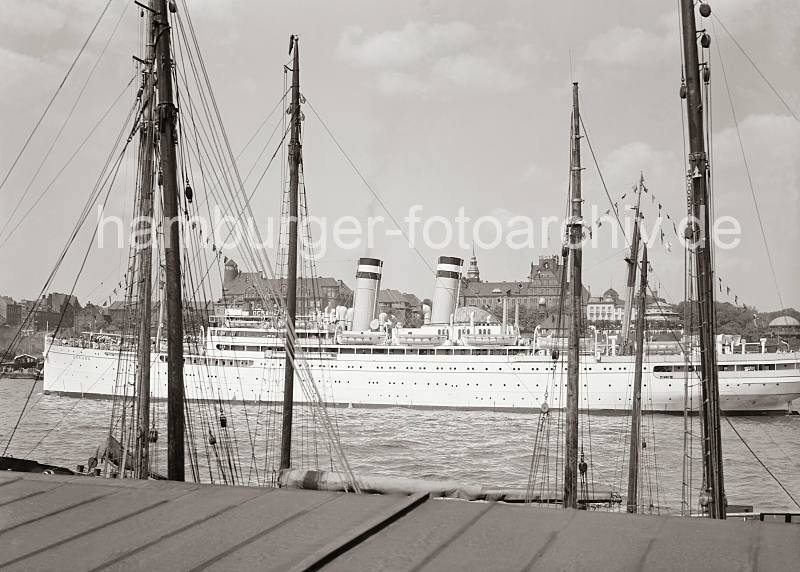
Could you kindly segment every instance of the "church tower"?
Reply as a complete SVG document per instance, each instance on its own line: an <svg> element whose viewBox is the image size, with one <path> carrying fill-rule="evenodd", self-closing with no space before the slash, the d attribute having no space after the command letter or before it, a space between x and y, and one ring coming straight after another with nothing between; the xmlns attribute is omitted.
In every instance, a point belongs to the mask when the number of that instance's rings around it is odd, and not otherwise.
<svg viewBox="0 0 800 572"><path fill-rule="evenodd" d="M472 255L471 255L469 267L467 273L466 278L468 282L480 282L480 274L478 264L473 245Z"/></svg>

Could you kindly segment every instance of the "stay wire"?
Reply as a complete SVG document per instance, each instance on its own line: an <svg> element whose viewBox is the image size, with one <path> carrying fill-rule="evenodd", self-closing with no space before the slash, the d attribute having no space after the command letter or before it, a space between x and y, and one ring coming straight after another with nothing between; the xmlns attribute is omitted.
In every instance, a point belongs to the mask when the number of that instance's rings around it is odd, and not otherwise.
<svg viewBox="0 0 800 572"><path fill-rule="evenodd" d="M714 21L718 22L736 46L741 52L774 94L787 110L794 118L795 120L800 121L800 118L790 106L774 86L767 78L755 62L744 49L725 25L716 14L712 14L712 28L714 25ZM719 47L718 42L716 47Z"/></svg>
<svg viewBox="0 0 800 572"><path fill-rule="evenodd" d="M772 256L767 239L762 218L759 207L758 201L755 194L754 186L741 135L738 119L735 110L726 71L719 44L717 44L717 50L721 68L723 73L723 78L740 149L748 182L748 187L750 191L759 225L762 238L778 299L781 310L785 309ZM712 27L716 25L712 20Z"/></svg>
<svg viewBox="0 0 800 572"><path fill-rule="evenodd" d="M105 15L110 5L113 0L107 0L105 5L89 34L84 41L75 57L72 61L65 75L34 126L3 179L0 183L0 191L2 190L31 141L70 76L76 65Z"/></svg>
<svg viewBox="0 0 800 572"><path fill-rule="evenodd" d="M723 413L724 418L730 427L755 459L776 483L786 494L799 509L800 507L800 503L789 491L766 465L759 457L735 427L728 416Z"/></svg>
<svg viewBox="0 0 800 572"><path fill-rule="evenodd" d="M49 147L39 163L34 173L0 231L0 237L5 232L19 208L27 196L31 188L41 172L45 164L69 123L89 84L105 54L111 42L116 35L123 18L127 10L128 4L126 4L121 13L111 33L107 39L101 51L96 59L71 107L63 121L57 133L50 143Z"/></svg>

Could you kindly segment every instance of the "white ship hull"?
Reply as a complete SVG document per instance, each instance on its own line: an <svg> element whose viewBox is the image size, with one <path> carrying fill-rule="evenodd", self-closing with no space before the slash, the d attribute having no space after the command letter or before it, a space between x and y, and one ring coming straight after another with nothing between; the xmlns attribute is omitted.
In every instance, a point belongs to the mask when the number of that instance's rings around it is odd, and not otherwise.
<svg viewBox="0 0 800 572"><path fill-rule="evenodd" d="M544 401L552 408L561 408L566 398L566 364L540 355L373 355L366 353L313 353L305 357L326 403L357 407L400 407L538 411ZM281 402L284 355L263 353L257 357L251 352L222 351L187 357L184 370L186 395L189 400L216 399L251 402ZM786 412L792 400L800 399L800 353L720 356L720 400L722 411L745 413ZM134 358L116 350L53 345L45 357L44 392L61 395L108 398L124 389L114 390L118 382L133 383ZM582 357L580 409L622 413L630 408L634 366L633 357ZM684 387L683 358L679 356L653 356L644 364L642 400L643 410L678 413L684 410ZM165 355L155 354L151 371L151 387L155 399L166 397L167 377ZM695 409L700 405L698 381L692 376L689 387ZM308 400L302 391L295 389L295 398L298 403ZM118 376L119 363L129 370Z"/></svg>

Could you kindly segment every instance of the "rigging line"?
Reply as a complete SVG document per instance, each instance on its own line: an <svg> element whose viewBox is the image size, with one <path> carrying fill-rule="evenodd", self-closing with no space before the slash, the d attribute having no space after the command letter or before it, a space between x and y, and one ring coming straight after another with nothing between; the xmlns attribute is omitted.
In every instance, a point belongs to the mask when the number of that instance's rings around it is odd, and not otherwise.
<svg viewBox="0 0 800 572"><path fill-rule="evenodd" d="M71 107L60 127L58 132L52 140L48 149L42 158L34 173L5 223L0 231L0 236L4 233L14 216L25 199L48 159L71 119L96 70L103 58L112 40L115 36L121 22L127 10L128 4L126 4L121 13L113 29L101 51L94 63Z"/></svg>
<svg viewBox="0 0 800 572"><path fill-rule="evenodd" d="M287 89L279 100L273 108L261 123L239 152L235 157L234 160L238 160L260 132L272 116L277 109L279 105L285 101L286 97L290 90L291 89Z"/></svg>
<svg viewBox="0 0 800 572"><path fill-rule="evenodd" d="M222 151L220 147L220 135L216 126L218 122L219 128L226 145L227 153L230 158L233 154L228 142L220 114L215 102L209 79L207 75L199 48L193 33L191 26L191 20L189 19L189 26L197 53L200 67L203 74L203 82L201 79L194 61L190 56L189 58L192 70L199 88L204 111L212 127L209 142L216 151L216 156L222 159ZM238 167L235 161L233 161L230 169L236 177L237 189L241 189L244 193L244 186L238 171ZM205 84L213 104L217 123L214 123L214 118L210 116L211 111L202 89ZM221 174L225 180L226 185L232 190L234 185L232 181L227 177L230 171L223 168ZM182 39L187 45L187 50L190 50L184 29L182 21L179 13L178 22L182 35ZM261 243L260 234L256 226L255 233ZM262 261L263 265L269 267L269 260ZM234 203L239 195L233 195ZM250 212L251 217L252 219L252 212ZM249 209L249 205L245 207Z"/></svg>
<svg viewBox="0 0 800 572"><path fill-rule="evenodd" d="M107 1L98 18L84 42L69 67L64 77L31 131L8 171L0 183L0 190L2 190L31 141L68 79L77 63L106 13L112 1L108 0Z"/></svg>
<svg viewBox="0 0 800 572"><path fill-rule="evenodd" d="M203 78L203 82L201 82L193 59L189 58L201 92L204 84L207 88L215 116L221 133L212 132L214 143L221 155L219 135L223 141L229 157L233 154L216 101L195 34L190 15L184 2L184 12L187 17L188 28L196 51L199 65ZM233 173L236 179L237 187L244 193L244 186L236 162L232 161L231 165ZM275 275L268 258L261 257L261 265L267 268L271 275ZM248 199L244 205L253 219L251 206ZM184 36L183 25L180 13L178 13L178 23ZM261 244L262 242L259 229L255 227L255 234ZM210 111L203 97L207 116ZM257 257L251 253L254 262ZM208 117L212 124L214 119ZM186 37L183 41L188 43Z"/></svg>
<svg viewBox="0 0 800 572"><path fill-rule="evenodd" d="M434 272L433 268L428 261L414 245L414 241L412 241L378 194L372 187L347 153L322 119L306 96L306 103L319 121L336 146L373 196L384 210L400 232L403 237L418 255L430 272Z"/></svg>
<svg viewBox="0 0 800 572"><path fill-rule="evenodd" d="M755 194L754 187L741 135L739 124L735 110L729 84L727 78L726 70L720 49L717 43L717 51L723 75L727 95L736 131L738 141L741 152L750 191L758 221L762 238L778 299L781 309L785 309L778 281L772 256L767 239L759 207L758 201ZM711 25L714 26L713 20Z"/></svg>
<svg viewBox="0 0 800 572"><path fill-rule="evenodd" d="M72 285L68 300L72 297L79 278L81 273L85 267L86 263L100 225L100 220L98 219L94 231L91 236L79 270ZM34 382L18 418L6 443L2 454L5 455L13 439L26 410L35 385L38 380L37 378ZM103 202L103 208L107 203L108 199L120 167L127 145L126 144L118 160L115 168L114 175L108 186L105 198ZM58 262L51 277L52 278L66 255L66 251L77 236L77 233L85 219L79 222L73 235ZM65 304L58 322L55 329L50 345L51 347L61 326L67 308L67 304ZM47 432L46 431L45 438L58 425L58 423ZM41 443L44 438L38 442ZM88 215L88 208L86 212Z"/></svg>
<svg viewBox="0 0 800 572"><path fill-rule="evenodd" d="M731 428L747 449L764 469L787 495L798 508L800 508L800 504L781 482L759 457L742 436L732 423L729 417L723 413L723 416Z"/></svg>
<svg viewBox="0 0 800 572"><path fill-rule="evenodd" d="M0 249L8 242L19 227L34 210L39 203L50 190L86 144L92 137L97 129L101 126L116 105L126 93L127 90L136 78L138 74L134 74L116 98L103 114L97 122L60 169L21 218L13 228L8 232L0 245Z"/></svg>
<svg viewBox="0 0 800 572"><path fill-rule="evenodd" d="M589 138L588 131L584 123L582 115L579 118L584 131L584 135L586 139L596 168L605 192L610 204L613 206L613 201L608 190L601 172L599 166L598 162ZM612 207L614 214L627 245L630 246L630 242L627 237L624 226L622 223L617 210ZM655 292L649 283L647 287L651 295L655 298L660 308L660 304L657 300L657 296L655 296ZM673 336L680 345L682 346L681 342L673 332ZM656 278L659 276L653 271ZM753 197L755 201L755 197L753 193ZM774 269L773 271L773 279L774 277ZM763 232L763 225L762 227L762 234ZM770 259L770 264L771 262L771 256ZM782 302L781 305L783 307ZM723 71L724 73L724 66ZM738 126L737 131L738 133ZM751 191L752 193L752 186ZM760 222L760 215L759 220ZM779 297L780 299L780 292ZM698 377L699 379L699 372Z"/></svg>
<svg viewBox="0 0 800 572"><path fill-rule="evenodd" d="M712 14L712 26L714 25L714 21L718 22L722 27L736 46L742 53L749 62L775 95L794 118L795 120L800 121L800 118L785 100L778 91L762 72L752 58L748 54L721 20L714 14Z"/></svg>
<svg viewBox="0 0 800 572"><path fill-rule="evenodd" d="M239 205L235 205L237 212L237 219L243 215L245 210L249 205L261 181L266 174L290 130L288 127L283 136L259 180L254 187L251 193L247 196L245 205L239 208ZM256 257L252 252L243 250L238 250L245 258L249 258L255 262ZM273 301L280 304L282 308L284 304L282 298L277 297L277 292L271 291ZM258 283L255 283L256 288L263 301L266 303L269 297L262 292ZM201 283L205 282L211 271L210 264L206 271L200 279ZM233 232L234 228L229 225L228 232L223 242L227 242Z"/></svg>
<svg viewBox="0 0 800 572"><path fill-rule="evenodd" d="M619 225L626 243L626 247L630 247L630 242L626 234L617 209L613 208L614 202L611 197L605 181L588 134L588 130L585 125L582 114L579 117L580 124L584 131L584 136L586 139L596 169L605 193L611 206L615 217Z"/></svg>
<svg viewBox="0 0 800 572"><path fill-rule="evenodd" d="M25 326L32 317L35 311L38 307L44 294L51 283L61 264L67 252L89 213L91 206L99 195L104 184L103 177L114 156L114 151L117 147L124 133L125 126L118 135L111 152L98 176L98 180L82 210L78 217L76 224L70 234L68 240L57 261L47 278L33 306L26 316L21 325L0 361L4 361L17 342ZM131 109L125 123L130 119L137 106L135 104Z"/></svg>

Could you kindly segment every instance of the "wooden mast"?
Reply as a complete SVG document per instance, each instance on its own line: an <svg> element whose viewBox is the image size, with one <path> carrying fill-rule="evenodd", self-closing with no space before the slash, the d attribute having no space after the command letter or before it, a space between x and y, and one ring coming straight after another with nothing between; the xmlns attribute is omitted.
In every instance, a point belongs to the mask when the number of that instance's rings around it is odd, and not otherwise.
<svg viewBox="0 0 800 572"><path fill-rule="evenodd" d="M297 36L290 36L290 54L293 50L291 97L291 130L288 154L290 171L289 192L289 222L286 308L287 306L286 324L284 393L281 444L280 469L288 469L291 465L291 450L293 417L294 359L295 348L294 343L294 330L296 315L297 263L298 233L298 196L300 164L302 160L301 153L300 133L301 123L299 79L299 40Z"/></svg>
<svg viewBox="0 0 800 572"><path fill-rule="evenodd" d="M628 265L627 281L626 286L626 297L621 337L621 345L626 354L629 345L630 327L634 295L636 283L636 271L640 238L639 225L640 227L640 210L641 196L644 185L643 182L643 175L641 175L639 183L637 187L637 201L635 211L635 219L630 251L629 255L625 260Z"/></svg>
<svg viewBox="0 0 800 572"><path fill-rule="evenodd" d="M694 217L689 230L690 243L694 247L697 291L700 323L700 337L703 438L704 490L700 501L706 506L708 517L724 519L726 514L720 426L719 387L716 352L714 286L711 245L708 230L710 226L710 205L708 187L708 160L705 148L703 125L703 109L701 89L701 76L697 44L697 34L693 0L680 0L684 57L685 91L689 138L689 175L691 179L690 214ZM700 4L700 10L702 17L708 17L711 12L708 4Z"/></svg>
<svg viewBox="0 0 800 572"><path fill-rule="evenodd" d="M580 120L577 82L573 84L572 138L570 168L571 172L570 199L571 207L569 225L569 265L568 269L571 286L571 314L568 344L568 365L567 388L564 484L564 508L577 508L578 504L577 472L578 466L578 427L580 331L582 304L582 208L581 185L580 134Z"/></svg>
<svg viewBox="0 0 800 572"><path fill-rule="evenodd" d="M153 197L154 177L154 138L155 68L155 34L154 12L149 11L147 31L145 38L145 66L142 85L143 111L140 129L140 148L139 153L140 181L138 213L139 217L136 235L138 241L142 241L137 247L137 274L138 280L137 305L140 319L138 336L136 393L137 397L136 456L134 463L134 477L145 479L149 477L150 379L151 344L152 248L152 230L154 203ZM124 466L119 469L124 472Z"/></svg>
<svg viewBox="0 0 800 572"><path fill-rule="evenodd" d="M168 361L167 418L168 448L167 454L168 468L168 479L183 481L185 472L184 437L183 317L182 313L180 223L181 217L179 210L176 150L177 140L176 126L177 118L177 109L173 101L173 91L170 26L167 0L155 0L155 55L157 67L159 148L160 152L160 177L162 181L166 286Z"/></svg>
<svg viewBox="0 0 800 572"><path fill-rule="evenodd" d="M641 265L641 271L636 324L636 352L631 423L628 485L627 500L627 513L637 513L639 461L641 422L641 396L644 343L645 316L647 283L647 268L648 264L647 247L645 243L643 250Z"/></svg>

